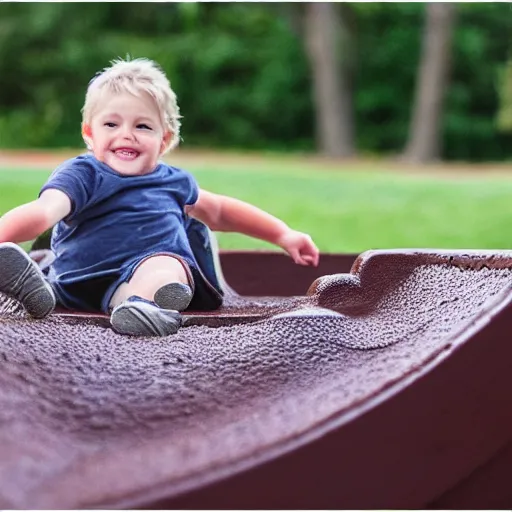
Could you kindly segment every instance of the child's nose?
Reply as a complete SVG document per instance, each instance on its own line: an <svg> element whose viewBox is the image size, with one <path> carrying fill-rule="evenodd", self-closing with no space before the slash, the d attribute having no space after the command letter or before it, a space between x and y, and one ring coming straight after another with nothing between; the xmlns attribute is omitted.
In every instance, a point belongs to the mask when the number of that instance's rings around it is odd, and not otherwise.
<svg viewBox="0 0 512 512"><path fill-rule="evenodd" d="M134 138L134 134L131 128L129 127L124 127L122 131L122 137L125 139L129 140L133 140Z"/></svg>

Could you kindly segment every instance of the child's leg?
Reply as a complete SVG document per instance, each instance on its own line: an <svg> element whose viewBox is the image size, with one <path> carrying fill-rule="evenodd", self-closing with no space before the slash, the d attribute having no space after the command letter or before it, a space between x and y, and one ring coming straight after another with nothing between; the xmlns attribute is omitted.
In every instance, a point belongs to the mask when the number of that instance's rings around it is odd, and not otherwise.
<svg viewBox="0 0 512 512"><path fill-rule="evenodd" d="M19 301L30 315L35 318L43 318L52 312L56 305L56 301L55 296L51 287L46 281L41 271L35 262L16 244L8 242L0 244L0 291L10 297Z"/></svg>
<svg viewBox="0 0 512 512"><path fill-rule="evenodd" d="M187 271L178 259L168 256L155 256L145 260L137 267L129 281L120 285L109 302L112 309L111 324L116 331L122 334L145 336L164 336L176 333L181 326L182 320L178 311L186 308L191 300L192 294Z"/></svg>
<svg viewBox="0 0 512 512"><path fill-rule="evenodd" d="M148 258L137 267L129 281L120 285L114 293L110 302L110 307L114 308L132 296L137 296L149 301L153 301L162 308L181 311L186 309L192 297L188 274L180 260L170 256L159 255Z"/></svg>

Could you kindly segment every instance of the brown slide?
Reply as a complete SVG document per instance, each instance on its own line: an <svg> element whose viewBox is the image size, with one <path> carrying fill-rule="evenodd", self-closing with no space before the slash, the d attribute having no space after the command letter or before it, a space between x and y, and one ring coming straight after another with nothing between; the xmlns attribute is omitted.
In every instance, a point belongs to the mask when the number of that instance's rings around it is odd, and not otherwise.
<svg viewBox="0 0 512 512"><path fill-rule="evenodd" d="M42 321L30 320L16 303L0 295L0 508L195 508L289 509L512 508L512 251L405 250L367 251L359 256L323 254L318 269L297 267L284 255L264 251L221 253L222 267L227 284L225 306L214 313L187 313L186 326L176 335L161 339L123 337L110 330L107 317L57 312Z"/></svg>

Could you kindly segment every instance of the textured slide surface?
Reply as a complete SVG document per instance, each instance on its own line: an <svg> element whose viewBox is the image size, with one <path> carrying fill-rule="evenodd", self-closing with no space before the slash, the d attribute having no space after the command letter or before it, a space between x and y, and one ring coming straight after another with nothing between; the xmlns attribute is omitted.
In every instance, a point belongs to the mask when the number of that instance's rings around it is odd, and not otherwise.
<svg viewBox="0 0 512 512"><path fill-rule="evenodd" d="M176 335L160 339L123 337L110 330L106 317L57 312L44 320L30 320L12 300L0 295L0 508L343 508L512 507L508 478L512 438L512 252L414 250L369 251L357 257L325 255L324 266L314 270L295 266L284 256L265 252L221 254L221 261L229 288L224 308L214 313L188 312L186 326Z"/></svg>

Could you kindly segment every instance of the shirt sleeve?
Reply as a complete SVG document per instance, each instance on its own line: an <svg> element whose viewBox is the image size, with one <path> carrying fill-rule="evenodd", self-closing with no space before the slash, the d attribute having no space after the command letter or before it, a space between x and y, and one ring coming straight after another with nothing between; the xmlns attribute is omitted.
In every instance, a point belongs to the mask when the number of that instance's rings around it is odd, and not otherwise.
<svg viewBox="0 0 512 512"><path fill-rule="evenodd" d="M93 191L95 182L94 175L94 171L90 166L82 164L73 159L65 162L54 171L48 180L43 186L40 191L39 196L46 190L51 189L56 189L61 191L69 197L71 202L71 211L65 220L70 221L83 210L93 195Z"/></svg>
<svg viewBox="0 0 512 512"><path fill-rule="evenodd" d="M190 206L195 204L198 198L199 192L199 188L198 184L196 180L189 172L183 171L185 179L185 199L184 204Z"/></svg>

